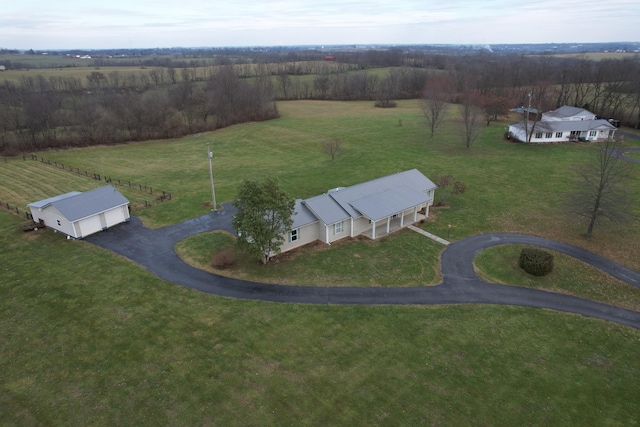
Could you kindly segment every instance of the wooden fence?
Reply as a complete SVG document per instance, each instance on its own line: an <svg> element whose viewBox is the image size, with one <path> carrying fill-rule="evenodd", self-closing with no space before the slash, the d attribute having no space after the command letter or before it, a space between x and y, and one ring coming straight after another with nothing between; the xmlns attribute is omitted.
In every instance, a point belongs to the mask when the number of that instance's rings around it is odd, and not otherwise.
<svg viewBox="0 0 640 427"><path fill-rule="evenodd" d="M10 202L5 202L0 200L0 208L1 208L9 212L14 214L25 218L32 221L34 219L33 218L30 212L26 211L22 211L18 206L14 206L9 203Z"/></svg>
<svg viewBox="0 0 640 427"><path fill-rule="evenodd" d="M155 196L155 200L159 202L169 201L172 200L172 194L163 190L153 189L153 187L145 184L132 183L132 182L105 176L94 172L91 172L53 161L45 159L36 155L25 155L22 156L24 161L29 160L37 161L41 164L56 167L65 170L67 170L78 175L119 186L126 186L132 189ZM145 200L145 207L151 206L152 204ZM5 157L5 163L7 160Z"/></svg>
<svg viewBox="0 0 640 427"><path fill-rule="evenodd" d="M163 190L155 189L151 186L145 184L141 184L105 176L97 173L91 172L53 161L42 158L32 154L24 154L23 161L31 160L36 161L40 164L54 167L68 171L84 177L123 187L125 187L154 196L154 202L144 199L144 208L150 207L159 202L163 202L172 200L172 193ZM0 208L4 210L32 221L33 217L29 211L24 211L19 207L4 201L0 200ZM1 163L8 163L9 159L6 157L2 157Z"/></svg>

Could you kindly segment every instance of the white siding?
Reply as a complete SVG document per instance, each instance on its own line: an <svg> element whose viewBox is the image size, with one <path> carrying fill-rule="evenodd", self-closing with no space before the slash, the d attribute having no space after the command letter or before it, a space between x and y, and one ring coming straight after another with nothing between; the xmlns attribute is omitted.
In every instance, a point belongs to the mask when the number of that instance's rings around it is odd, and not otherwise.
<svg viewBox="0 0 640 427"><path fill-rule="evenodd" d="M101 231L103 227L98 214L93 216L89 217L76 222L77 226L77 229L79 229L79 235L75 237L81 238L85 237L91 234Z"/></svg>
<svg viewBox="0 0 640 427"><path fill-rule="evenodd" d="M118 224L126 221L129 217L128 210L126 206L122 206L115 208L105 212L104 215L105 217L106 227L111 227Z"/></svg>
<svg viewBox="0 0 640 427"><path fill-rule="evenodd" d="M39 212L39 217L38 222L41 218L47 227L48 227L74 237L76 237L72 224L53 206L50 206Z"/></svg>

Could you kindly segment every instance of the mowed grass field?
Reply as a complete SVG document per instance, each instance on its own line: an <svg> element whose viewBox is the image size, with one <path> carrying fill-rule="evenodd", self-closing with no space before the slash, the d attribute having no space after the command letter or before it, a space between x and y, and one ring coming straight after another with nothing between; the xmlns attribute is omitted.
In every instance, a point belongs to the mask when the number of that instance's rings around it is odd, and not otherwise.
<svg viewBox="0 0 640 427"><path fill-rule="evenodd" d="M236 301L198 293L164 282L126 260L81 241L68 241L51 232L22 233L16 230L22 219L0 210L0 246L2 250L0 379L0 419L8 425L319 425L635 425L640 408L640 332L602 321L544 310L490 306L401 307L325 307ZM276 174L292 197L304 197L414 167L426 174L451 173L466 183L469 191L451 201L451 208L437 210L435 221L424 223L425 229L445 237L451 223L451 240L487 230L531 232L581 245L638 269L639 215L626 226L597 229L591 242L580 237L581 226L561 214L562 194L576 179L571 169L584 161L594 149L588 145L559 145L535 148L503 142L500 138L508 121L492 125L471 151L463 148L452 117L434 139L427 138L416 101L405 101L395 110L375 110L370 103L306 102L279 103L282 119L233 127L221 131L177 140L37 153L71 166L172 191L174 200L140 211L146 225L157 227L209 212L207 143L213 147L218 201L232 200L242 178ZM41 179L22 158L0 163L0 197L21 205L55 193L93 188L99 182L43 165ZM321 141L336 137L342 139L344 152L333 161L321 151ZM563 274L553 285L561 289L575 285L576 275ZM634 169L632 191L638 201L638 171ZM600 279L589 272L589 287L597 287ZM419 278L427 283L436 274L427 270ZM579 280L583 279L582 267L572 267ZM491 266L488 275L502 275Z"/></svg>
<svg viewBox="0 0 640 427"><path fill-rule="evenodd" d="M15 233L19 218L0 211L0 242L2 249L0 386L0 418L5 425L405 425L633 425L638 422L640 370L640 332L611 323L544 310L493 306L389 307L291 305L230 300L191 291L163 281L127 261L82 241L67 241L52 233Z"/></svg>
<svg viewBox="0 0 640 427"><path fill-rule="evenodd" d="M282 102L278 104L282 116L279 120L235 126L215 132L175 140L146 142L127 145L44 152L39 155L69 166L132 182L140 183L171 192L174 199L139 213L147 225L154 228L208 213L211 200L207 155L207 144L215 154L213 162L217 202L233 200L238 185L246 178L275 175L292 197L303 198L323 193L332 188L350 185L415 167L427 175L452 174L467 185L467 193L450 200L451 208L434 211L436 220L425 225L429 231L441 236L450 234L452 240L480 232L507 231L531 233L561 240L584 247L636 269L640 269L640 202L633 206L633 220L623 226L597 228L593 240L581 237L587 226L564 214L565 193L580 179L574 169L588 162L595 149L591 144L535 146L507 143L501 138L511 120L494 123L485 129L482 137L470 150L464 149L454 106L433 140L425 133L423 118L415 100L401 101L397 109L375 109L370 102L331 102L309 101ZM331 138L340 138L343 150L334 161L322 152L321 143ZM631 172L630 190L634 200L640 200L640 168L634 167ZM24 191L21 203L25 205L40 196ZM640 141L626 138L626 146L640 146ZM65 187L59 191L71 191L75 188ZM0 201L5 196L0 186ZM29 184L38 188L37 180Z"/></svg>

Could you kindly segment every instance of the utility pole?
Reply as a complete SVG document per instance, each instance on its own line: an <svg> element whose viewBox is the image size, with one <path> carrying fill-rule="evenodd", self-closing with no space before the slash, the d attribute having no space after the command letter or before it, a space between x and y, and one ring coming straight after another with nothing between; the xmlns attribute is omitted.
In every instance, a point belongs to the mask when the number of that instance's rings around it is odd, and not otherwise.
<svg viewBox="0 0 640 427"><path fill-rule="evenodd" d="M212 195L212 211L216 210L216 202L214 184L213 174L212 167L212 162L213 154L210 150L210 144L208 144L207 147L208 156L209 164L210 179Z"/></svg>

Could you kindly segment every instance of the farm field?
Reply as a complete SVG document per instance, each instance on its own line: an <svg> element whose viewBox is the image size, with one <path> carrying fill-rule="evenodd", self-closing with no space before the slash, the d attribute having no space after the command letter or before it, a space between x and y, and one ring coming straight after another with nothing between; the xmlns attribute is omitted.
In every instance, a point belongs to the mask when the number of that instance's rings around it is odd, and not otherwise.
<svg viewBox="0 0 640 427"><path fill-rule="evenodd" d="M602 321L544 310L491 306L390 307L351 307L291 305L237 301L194 292L163 281L124 259L81 241L67 241L50 232L23 233L16 230L22 219L0 210L0 244L3 249L0 294L2 351L0 355L0 419L9 424L30 425L126 424L215 425L469 425L634 425L639 408L640 332ZM428 175L450 173L467 184L467 193L450 199L450 208L435 210L435 218L422 227L445 238L451 223L451 240L481 232L498 231L528 232L573 243L640 270L640 206L635 206L634 221L622 227L599 227L591 241L580 237L583 226L562 214L563 193L576 179L572 169L586 160L593 150L588 144L535 147L507 143L500 139L509 120L492 125L469 151L464 148L452 115L433 139L427 137L416 101L401 101L397 109L375 110L370 102L345 103L300 101L278 103L282 118L270 122L252 123L176 140L36 153L52 161L173 192L173 200L138 210L146 225L156 228L207 213L211 207L206 144L213 148L217 202L233 200L237 186L244 178L275 174L292 197L306 197L414 167ZM94 188L98 181L20 157L0 164L0 198L21 206L50 194ZM601 277L574 266L554 284L560 291L587 280L596 288ZM321 151L321 141L340 137L344 151L333 161ZM434 266L419 277L427 284L438 282ZM640 167L632 172L636 201L640 193ZM290 283L306 272L290 268L286 273ZM211 243L192 242L187 249ZM430 257L437 261L438 250L435 246ZM489 276L502 275L490 266ZM394 240L409 238L401 233Z"/></svg>
<svg viewBox="0 0 640 427"><path fill-rule="evenodd" d="M424 227L436 235L447 235L450 223L452 240L481 232L502 231L530 233L553 238L581 246L636 269L640 269L640 205L635 204L634 219L623 227L598 227L592 240L580 237L586 227L564 213L565 194L578 179L575 168L587 162L594 149L592 145L558 144L546 146L528 146L504 142L502 135L511 120L507 119L487 127L482 137L470 150L465 149L457 127L454 108L434 138L430 139L424 130L423 119L415 101L407 100L394 109L375 109L370 102L296 101L278 103L282 117L278 120L234 126L214 132L174 140L145 142L118 146L49 151L38 154L52 161L119 179L143 184L171 192L173 200L144 210L139 214L147 226L156 227L170 224L207 213L211 206L207 153L208 143L214 153L213 162L217 202L234 200L236 189L243 179L275 174L292 197L306 198L339 186L347 186L407 169L417 168L426 175L451 174L467 185L466 194L450 199L451 208L435 211L436 219ZM322 152L321 143L331 138L340 138L343 150L334 161ZM25 192L20 202L25 206L34 199ZM631 190L636 200L640 197L640 186L632 185ZM626 138L626 146L640 146L640 141ZM633 182L640 180L640 168L633 168ZM0 185L0 201L5 196ZM32 182L34 189L40 184Z"/></svg>

